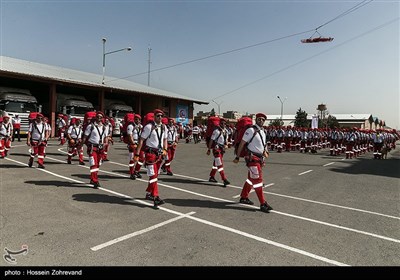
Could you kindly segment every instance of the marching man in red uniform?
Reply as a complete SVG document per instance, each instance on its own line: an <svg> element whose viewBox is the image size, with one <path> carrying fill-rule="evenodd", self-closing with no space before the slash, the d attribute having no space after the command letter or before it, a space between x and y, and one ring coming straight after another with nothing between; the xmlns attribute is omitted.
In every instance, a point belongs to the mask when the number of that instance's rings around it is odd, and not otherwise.
<svg viewBox="0 0 400 280"><path fill-rule="evenodd" d="M173 118L169 118L167 127L168 133L168 140L167 138L168 147L167 149L168 155L164 163L161 167L161 169L169 175L172 176L173 174L171 168L171 163L175 156L176 149L179 138L178 137L177 127L176 129L175 125L174 120Z"/></svg>
<svg viewBox="0 0 400 280"><path fill-rule="evenodd" d="M104 154L104 144L108 144L108 126L104 125L103 122L105 117L103 112L99 111L96 114L96 118L94 122L90 123L86 128L82 141L82 142L87 144L87 154L89 155L90 173L90 184L92 184L95 189L99 188L100 184L98 180L98 172L101 165Z"/></svg>
<svg viewBox="0 0 400 280"><path fill-rule="evenodd" d="M129 169L130 177L133 181L137 178L142 178L142 176L139 172L141 167L144 163L145 159L143 151L136 151L139 143L140 134L143 128L141 124L141 116L135 113L133 122L127 126L127 135L129 139L128 147L129 155ZM139 154L139 160L135 162L135 154Z"/></svg>
<svg viewBox="0 0 400 280"><path fill-rule="evenodd" d="M155 209L158 209L158 205L161 205L165 203L159 196L158 187L158 172L160 168L161 163L163 159L167 154L167 130L166 126L162 123L162 119L164 114L162 110L156 109L154 112L154 123L153 121L144 126L143 130L141 133L139 143L135 157L135 161L139 161L139 156L138 151L141 151L142 147L145 141L145 158L147 170L147 174L149 178L148 186L146 190L146 199L153 200Z"/></svg>
<svg viewBox="0 0 400 280"><path fill-rule="evenodd" d="M57 132L60 142L59 146L60 145L64 145L65 141L66 143L65 132L67 127L67 123L65 119L63 114L58 114L58 119L57 117L56 124L58 129Z"/></svg>
<svg viewBox="0 0 400 280"><path fill-rule="evenodd" d="M10 121L10 117L8 115L4 115L3 118L3 122L0 126L0 157L3 158L7 156L9 151L11 147L11 140L13 133L13 127Z"/></svg>
<svg viewBox="0 0 400 280"><path fill-rule="evenodd" d="M79 164L81 165L85 165L84 161L83 160L83 150L82 137L83 131L81 123L81 120L78 118L71 118L71 123L68 129L66 135L67 140L68 138L68 154L67 163L71 165L72 157L78 154L79 160Z"/></svg>
<svg viewBox="0 0 400 280"><path fill-rule="evenodd" d="M209 182L218 182L215 178L216 172L218 171L223 181L224 187L225 187L231 183L228 181L224 171L223 160L223 156L225 152L226 148L228 148L228 132L226 128L226 120L222 118L220 120L220 126L214 129L213 133L212 133L207 152L206 151L207 155L210 155L210 151L212 148L214 158L213 163L212 169L210 175Z"/></svg>
<svg viewBox="0 0 400 280"><path fill-rule="evenodd" d="M260 203L260 211L268 213L273 209L265 200L263 192L263 179L262 168L265 164L265 159L268 158L269 154L267 147L267 134L263 127L264 122L267 118L265 114L259 112L256 116L256 124L248 128L245 132L238 148L237 155L240 155L247 142L247 148L248 152L245 158L248 169L248 177L243 187L241 194L240 203L252 205L254 204L248 197L252 188L254 188ZM236 157L233 163L238 163L240 157Z"/></svg>
<svg viewBox="0 0 400 280"><path fill-rule="evenodd" d="M38 168L44 169L44 163L45 149L47 145L47 140L49 136L46 123L42 122L44 117L41 113L37 113L36 118L30 125L28 131L27 141L27 145L31 147L30 152L30 158L28 164L29 167L32 167L34 158L38 154Z"/></svg>

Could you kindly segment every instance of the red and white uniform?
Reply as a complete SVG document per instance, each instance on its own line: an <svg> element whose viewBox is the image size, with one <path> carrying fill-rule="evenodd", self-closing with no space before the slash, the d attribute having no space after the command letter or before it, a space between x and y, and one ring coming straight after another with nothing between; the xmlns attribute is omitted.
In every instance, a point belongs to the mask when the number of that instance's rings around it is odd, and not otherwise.
<svg viewBox="0 0 400 280"><path fill-rule="evenodd" d="M167 148L165 144L167 137L167 127L163 124L159 124L152 122L144 126L144 127L140 137L146 141L145 148L145 157L147 169L147 174L149 177L148 188L147 186L146 192L150 193L152 196L157 197L159 196L158 189L158 171L160 168L162 160L162 154L163 150Z"/></svg>
<svg viewBox="0 0 400 280"><path fill-rule="evenodd" d="M0 123L0 157L3 158L7 156L8 152L11 147L11 143L13 130L13 127L8 118L3 120L3 123Z"/></svg>
<svg viewBox="0 0 400 280"><path fill-rule="evenodd" d="M113 128L112 123L108 120L110 119L106 118L106 121L104 125L107 126L108 131L108 135L107 136L109 139L110 140L112 139L112 134ZM107 141L108 142L104 144L104 146L103 161L108 161L108 153L110 141Z"/></svg>
<svg viewBox="0 0 400 280"><path fill-rule="evenodd" d="M214 157L212 169L210 173L210 177L214 177L215 176L217 171L218 171L220 175L222 180L226 182L227 178L224 171L223 160L223 156L225 152L225 147L227 147L228 143L228 131L224 128L219 127L212 132L211 139L215 144L213 148L213 155Z"/></svg>
<svg viewBox="0 0 400 280"><path fill-rule="evenodd" d="M127 134L130 138L132 134L133 143L128 144L129 158L129 171L130 175L137 175L141 168L144 163L145 159L144 151L137 151L137 147L139 142L140 134L143 128L141 124L139 123L132 123L127 126ZM139 160L138 160L135 165L134 156L135 153L139 154Z"/></svg>
<svg viewBox="0 0 400 280"><path fill-rule="evenodd" d="M27 144L31 146L30 153L29 167L30 166L32 166L34 158L37 154L38 158L38 164L43 167L44 163L45 149L47 145L47 137L48 133L47 128L47 124L42 121L34 120L30 125L28 131L28 138L30 133L30 143Z"/></svg>
<svg viewBox="0 0 400 280"><path fill-rule="evenodd" d="M109 132L108 130L108 126L106 126L101 122L95 122L88 125L85 130L84 135L87 139L87 153L89 157L91 183L98 183L98 172L101 165L104 154L104 145L107 141L107 136Z"/></svg>
<svg viewBox="0 0 400 280"><path fill-rule="evenodd" d="M60 145L63 145L65 142L66 141L65 136L65 131L67 127L67 124L63 117L59 117L57 121L58 135L60 141Z"/></svg>
<svg viewBox="0 0 400 280"><path fill-rule="evenodd" d="M177 143L178 143L178 134L177 129L173 123L172 124L170 123L167 127L167 145L168 143L167 152L167 156L164 163L162 167L166 169L165 170L168 174L172 175L171 167L171 163L175 156Z"/></svg>
<svg viewBox="0 0 400 280"><path fill-rule="evenodd" d="M245 157L248 169L248 177L243 187L241 194L241 198L248 198L250 192L253 187L261 204L265 204L265 200L262 188L263 186L263 177L262 168L265 164L264 163L264 153L268 152L267 143L267 135L265 130L261 127L256 124L256 125L247 129L244 134L242 140L249 144L247 147L249 151L249 155Z"/></svg>
<svg viewBox="0 0 400 280"><path fill-rule="evenodd" d="M68 144L68 163L70 163L72 159L72 157L78 154L80 164L84 163L83 162L83 149L82 140L83 129L81 125L79 124L72 124L74 125L70 125L67 131L68 138L74 140L74 141L73 145L70 141Z"/></svg>

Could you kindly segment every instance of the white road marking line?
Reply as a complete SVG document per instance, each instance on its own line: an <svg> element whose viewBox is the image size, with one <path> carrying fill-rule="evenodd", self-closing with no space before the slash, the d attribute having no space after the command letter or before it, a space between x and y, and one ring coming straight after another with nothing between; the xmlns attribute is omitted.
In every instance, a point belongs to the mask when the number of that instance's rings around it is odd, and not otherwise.
<svg viewBox="0 0 400 280"><path fill-rule="evenodd" d="M345 209L354 211L366 213L381 216L400 220L400 217L389 215L384 214L361 209L344 206L328 203L311 200L306 199L298 197L290 196L276 193L272 192L265 191L263 192L267 194L274 195L289 198L291 199L304 201L312 203L324 205L333 207ZM182 177L192 179L199 181L209 182L206 180L199 178L188 176L176 174L174 172L174 176ZM238 189L242 189L242 187L235 186L231 185L229 185L229 187L238 188ZM240 196L235 196L237 197L241 196L239 195Z"/></svg>
<svg viewBox="0 0 400 280"><path fill-rule="evenodd" d="M272 192L267 192L265 191L263 192L267 194L279 196L296 200L304 201L312 203L324 205L353 211L365 213L384 217L400 220L400 217L370 211L361 209L344 206L328 203L311 200L306 199L298 197L288 196L289 195L280 194ZM174 174L174 176L182 177L192 179L199 181L209 182L206 180L194 177L184 175ZM116 175L128 178L129 176L116 173ZM242 187L235 186L231 185L229 185L229 187L238 188L238 189L242 189ZM146 180L140 179L136 179L144 182L148 182ZM240 197L240 194L235 196L232 198L236 198ZM128 166L119 163L117 164L124 166ZM26 166L28 165L24 164L22 164ZM82 167L86 167L84 166L79 166Z"/></svg>
<svg viewBox="0 0 400 280"><path fill-rule="evenodd" d="M269 183L271 184L264 185L263 188L269 187L274 185L274 183ZM238 198L242 195L240 194L238 195L236 195L231 198ZM250 193L253 193L254 191L254 189L251 189Z"/></svg>
<svg viewBox="0 0 400 280"><path fill-rule="evenodd" d="M332 264L336 265L340 265L347 266L347 264L341 263L312 253L292 247L273 241L260 237L238 230L225 226L215 223L202 219L189 216L184 216L187 218L225 230L259 241L278 247L297 253L303 255ZM166 207L160 207L161 210L181 216L188 215L183 213L165 208ZM69 178L41 169L39 170L46 171L52 175L59 177L66 178L67 180L79 182L79 181ZM98 188L107 192L111 192L126 198L132 198L126 195L117 193L118 192L113 192L103 188ZM134 199L134 201L147 205L151 204L144 201ZM26 166L28 165L23 163L12 159L6 158L6 159Z"/></svg>
<svg viewBox="0 0 400 280"><path fill-rule="evenodd" d="M327 166L334 164L336 162L331 162L323 165L324 167Z"/></svg>
<svg viewBox="0 0 400 280"><path fill-rule="evenodd" d="M358 233L365 235L374 237L385 240L390 241L397 243L400 243L400 240L388 237L359 230L334 224L313 219L303 217L287 213L279 212L281 211L272 210L271 213L275 213L294 218L311 222L328 226L345 230ZM179 191L189 193L195 195L212 199L219 201L227 202L232 203L237 203L237 202L229 200L201 194L176 187L172 186L162 183L158 183L158 185ZM106 171L100 171L98 172L103 172L120 176L129 177L125 175L122 175L117 173ZM243 206L258 209L259 207L251 205L242 204ZM102 188L98 188L105 191L112 192L112 191ZM140 180L143 181L145 180Z"/></svg>
<svg viewBox="0 0 400 280"><path fill-rule="evenodd" d="M279 214L312 222L334 227L374 237L398 243L400 243L400 240L366 232L353 229L332 224L298 216L277 211L274 210L270 212ZM289 250L312 257L315 255L298 249L287 246L286 245L262 238L260 237L254 236L254 239L260 241ZM244 234L242 235L251 238L253 235L243 232L227 227L201 219L193 217L187 217L197 221L201 221L204 223L215 226L222 229L228 230L232 232L239 232ZM54 173L46 170L40 169L41 171L46 172L58 177L64 178L71 181L80 182L80 181L68 178ZM103 188L99 188L102 190L126 197L131 198L131 197L115 192ZM186 215L176 211L164 208L159 208L165 211L173 213L180 213L177 215ZM178 188L170 186L163 184L158 184L164 186L178 190L185 191ZM27 166L26 164L7 158L6 159L19 163L19 164ZM318 256L320 260L330 260L323 257ZM139 200L136 202L138 202L148 205L150 204ZM253 208L257 208L259 207L248 205L242 205ZM225 201L230 201L224 199L214 198L215 199ZM332 261L338 265L340 265L340 262ZM119 175L119 174L112 172L106 172L109 173ZM189 193L197 194L193 192ZM208 196L206 196L212 198L214 197Z"/></svg>
<svg viewBox="0 0 400 280"><path fill-rule="evenodd" d="M334 224L317 220L299 216L281 212L275 210L271 210L271 212L272 212L286 216L295 218L307 221L328 226L345 230L358 233L365 235L370 236L389 241L397 243L400 243L400 240L398 239L388 237L372 233L359 230Z"/></svg>
<svg viewBox="0 0 400 280"><path fill-rule="evenodd" d="M307 170L307 171L297 174L299 175L303 175L307 173L314 171L312 170Z"/></svg>
<svg viewBox="0 0 400 280"><path fill-rule="evenodd" d="M343 263L333 260L299 249L280 243L267 239L251 234L225 226L212 222L199 218L190 216L188 218L199 222L231 232L251 239L255 240L281 248L315 259L328 263L338 266L350 266L347 264Z"/></svg>
<svg viewBox="0 0 400 280"><path fill-rule="evenodd" d="M285 215L291 217L300 219L308 221L325 225L334 227L367 235L398 243L400 243L400 240L371 233L357 230L355 229L344 227L333 224L320 221L312 219L301 217L296 215L288 214L274 210L272 212L279 214ZM169 188L189 193L196 195L213 199L221 201L229 202L233 202L228 200L222 199L215 197L209 196L194 192L167 185L162 183L159 183L159 185ZM106 171L106 173L114 174L120 176L124 177L128 177L129 176L118 174L118 173ZM69 178L50 172L48 173L50 173L65 179L69 179ZM116 194L118 193L102 188L100 189ZM254 208L259 208L254 206L249 205L243 205ZM40 169L41 171L45 171L46 172L47 170ZM74 180L74 181L79 182L81 181ZM121 196L123 196L128 197L126 196L121 194ZM6 158L7 159L11 160L12 159ZM25 165L26 167L26 164L22 164ZM325 204L328 205L330 204Z"/></svg>
<svg viewBox="0 0 400 280"><path fill-rule="evenodd" d="M360 209L344 206L328 203L311 200L298 197L288 196L289 195L280 194L272 192L264 192L267 194L279 196L291 199L309 202L312 203L324 205L349 210L366 213L376 215L394 219L400 220L400 217L389 215L384 214L376 212Z"/></svg>
<svg viewBox="0 0 400 280"><path fill-rule="evenodd" d="M187 217L187 216L195 214L197 212L191 212L186 214L177 216L177 217L170 219L155 225L149 227L145 229L128 234L114 239L96 246L89 248L93 251L97 251L106 247L113 245L117 243L128 239L148 232L163 226L181 219Z"/></svg>

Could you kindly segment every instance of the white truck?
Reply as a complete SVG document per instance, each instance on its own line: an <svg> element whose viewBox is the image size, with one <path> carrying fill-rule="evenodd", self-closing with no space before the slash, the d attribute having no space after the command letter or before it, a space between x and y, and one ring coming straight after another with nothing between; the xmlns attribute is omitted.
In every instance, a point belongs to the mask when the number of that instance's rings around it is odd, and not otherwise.
<svg viewBox="0 0 400 280"><path fill-rule="evenodd" d="M10 116L11 118L18 114L21 119L21 123L20 134L22 135L27 134L29 126L29 122L28 117L30 112L41 112L41 107L38 103L36 97L34 97L28 89L24 89L7 87L0 87L0 115L2 116L6 114Z"/></svg>
<svg viewBox="0 0 400 280"><path fill-rule="evenodd" d="M121 133L120 128L122 124L121 123L126 113L131 113L133 112L133 108L125 103L124 101L111 99L106 99L104 100L105 104L105 115L113 118L115 125L114 129L113 130L113 135L118 135L118 137Z"/></svg>
<svg viewBox="0 0 400 280"><path fill-rule="evenodd" d="M61 113L69 116L69 119L74 118L74 117L83 120L85 113L89 111L93 111L94 107L92 103L86 100L84 96L69 94L61 93L57 93L57 99L56 104L58 113Z"/></svg>

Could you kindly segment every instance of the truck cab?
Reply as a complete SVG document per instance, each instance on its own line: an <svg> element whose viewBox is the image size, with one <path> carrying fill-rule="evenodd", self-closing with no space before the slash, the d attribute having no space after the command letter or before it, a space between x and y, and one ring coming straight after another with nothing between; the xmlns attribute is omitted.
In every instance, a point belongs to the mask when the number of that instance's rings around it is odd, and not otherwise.
<svg viewBox="0 0 400 280"><path fill-rule="evenodd" d="M78 118L82 120L83 121L85 113L89 111L93 111L94 107L92 103L86 100L84 96L68 94L61 93L57 93L57 110L58 112L69 116L69 119L74 118Z"/></svg>
<svg viewBox="0 0 400 280"><path fill-rule="evenodd" d="M131 113L133 112L133 108L125 103L124 101L119 100L115 100L105 99L105 115L114 119L115 126L113 130L113 135L118 135L118 137L121 133L120 128L122 125L122 121L126 113Z"/></svg>
<svg viewBox="0 0 400 280"><path fill-rule="evenodd" d="M22 135L27 134L29 127L29 121L28 117L30 112L41 112L41 107L38 103L36 97L34 97L28 89L24 89L5 87L0 87L0 116L7 114L12 118L18 115L21 119L21 125L20 134Z"/></svg>

